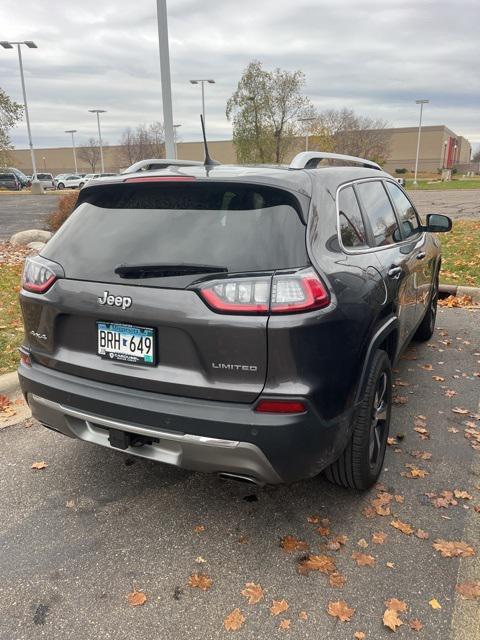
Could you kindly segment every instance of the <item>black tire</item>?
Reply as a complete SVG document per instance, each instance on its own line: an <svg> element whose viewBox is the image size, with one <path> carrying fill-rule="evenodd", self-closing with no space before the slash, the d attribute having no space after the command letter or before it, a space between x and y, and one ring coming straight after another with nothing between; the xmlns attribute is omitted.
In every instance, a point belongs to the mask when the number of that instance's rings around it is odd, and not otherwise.
<svg viewBox="0 0 480 640"><path fill-rule="evenodd" d="M61 190L65 188L65 185L61 182L57 184L57 189L60 190Z"/></svg>
<svg viewBox="0 0 480 640"><path fill-rule="evenodd" d="M430 340L434 332L436 319L438 298L438 290L439 286L438 281L438 274L433 285L433 287L426 312L414 336L414 340L419 341L426 341Z"/></svg>
<svg viewBox="0 0 480 640"><path fill-rule="evenodd" d="M371 487L377 480L382 470L390 422L392 398L392 381L391 364L387 353L382 350L378 350L373 357L362 401L358 407L353 420L353 429L351 439L341 456L324 471L328 480L343 487L361 490L365 490Z"/></svg>
<svg viewBox="0 0 480 640"><path fill-rule="evenodd" d="M79 185L79 187L77 188L82 189L84 185L84 182L80 182Z"/></svg>

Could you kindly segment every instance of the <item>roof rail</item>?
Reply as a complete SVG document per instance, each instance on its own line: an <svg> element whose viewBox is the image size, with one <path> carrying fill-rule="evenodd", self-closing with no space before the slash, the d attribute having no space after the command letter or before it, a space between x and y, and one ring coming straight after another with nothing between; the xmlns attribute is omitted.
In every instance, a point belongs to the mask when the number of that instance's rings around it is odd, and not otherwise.
<svg viewBox="0 0 480 640"><path fill-rule="evenodd" d="M320 160L336 160L343 161L348 166L351 164L356 164L368 168L373 168L381 171L381 167L376 163L367 159L341 154L322 152L301 152L295 156L289 166L290 169L298 169L315 168Z"/></svg>

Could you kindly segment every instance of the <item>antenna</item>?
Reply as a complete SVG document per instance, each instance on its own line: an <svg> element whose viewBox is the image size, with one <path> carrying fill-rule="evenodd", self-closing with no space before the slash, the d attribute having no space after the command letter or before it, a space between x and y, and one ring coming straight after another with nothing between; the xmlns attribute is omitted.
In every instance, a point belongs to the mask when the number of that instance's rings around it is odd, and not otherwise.
<svg viewBox="0 0 480 640"><path fill-rule="evenodd" d="M211 158L208 151L208 146L206 137L205 126L203 116L204 115L200 114L200 118L201 122L203 138L204 148L205 153L204 166L212 166L219 165L220 163Z"/></svg>

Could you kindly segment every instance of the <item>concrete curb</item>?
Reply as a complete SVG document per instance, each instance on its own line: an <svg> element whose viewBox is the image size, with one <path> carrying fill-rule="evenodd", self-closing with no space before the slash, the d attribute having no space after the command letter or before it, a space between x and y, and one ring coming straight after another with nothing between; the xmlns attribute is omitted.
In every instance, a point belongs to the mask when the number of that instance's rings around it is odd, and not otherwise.
<svg viewBox="0 0 480 640"><path fill-rule="evenodd" d="M462 296L466 295L471 297L474 303L480 303L480 287L476 287L457 285L439 284L439 293L456 296Z"/></svg>
<svg viewBox="0 0 480 640"><path fill-rule="evenodd" d="M21 390L19 384L17 371L5 374L0 376L0 395L4 395L8 397L10 401L15 403L15 411L14 415L8 416L2 416L0 412L0 430L7 427L17 424L31 417L31 412L28 406L23 400Z"/></svg>

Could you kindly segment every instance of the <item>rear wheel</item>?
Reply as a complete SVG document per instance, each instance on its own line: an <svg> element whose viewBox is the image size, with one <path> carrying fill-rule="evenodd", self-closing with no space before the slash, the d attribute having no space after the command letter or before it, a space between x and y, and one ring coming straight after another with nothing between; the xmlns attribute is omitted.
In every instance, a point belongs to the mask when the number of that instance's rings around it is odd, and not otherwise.
<svg viewBox="0 0 480 640"><path fill-rule="evenodd" d="M434 332L436 319L438 298L438 290L439 286L438 281L438 275L434 282L428 306L423 319L415 334L414 339L418 341L428 341L432 336Z"/></svg>
<svg viewBox="0 0 480 640"><path fill-rule="evenodd" d="M350 442L339 458L325 470L326 477L332 482L341 486L361 490L367 489L375 483L382 469L390 423L392 390L391 367L389 357L385 351L378 350L375 354L371 365L363 398L357 409L353 422L353 429Z"/></svg>
<svg viewBox="0 0 480 640"><path fill-rule="evenodd" d="M60 190L61 190L65 188L65 185L61 182L57 184L57 189Z"/></svg>

